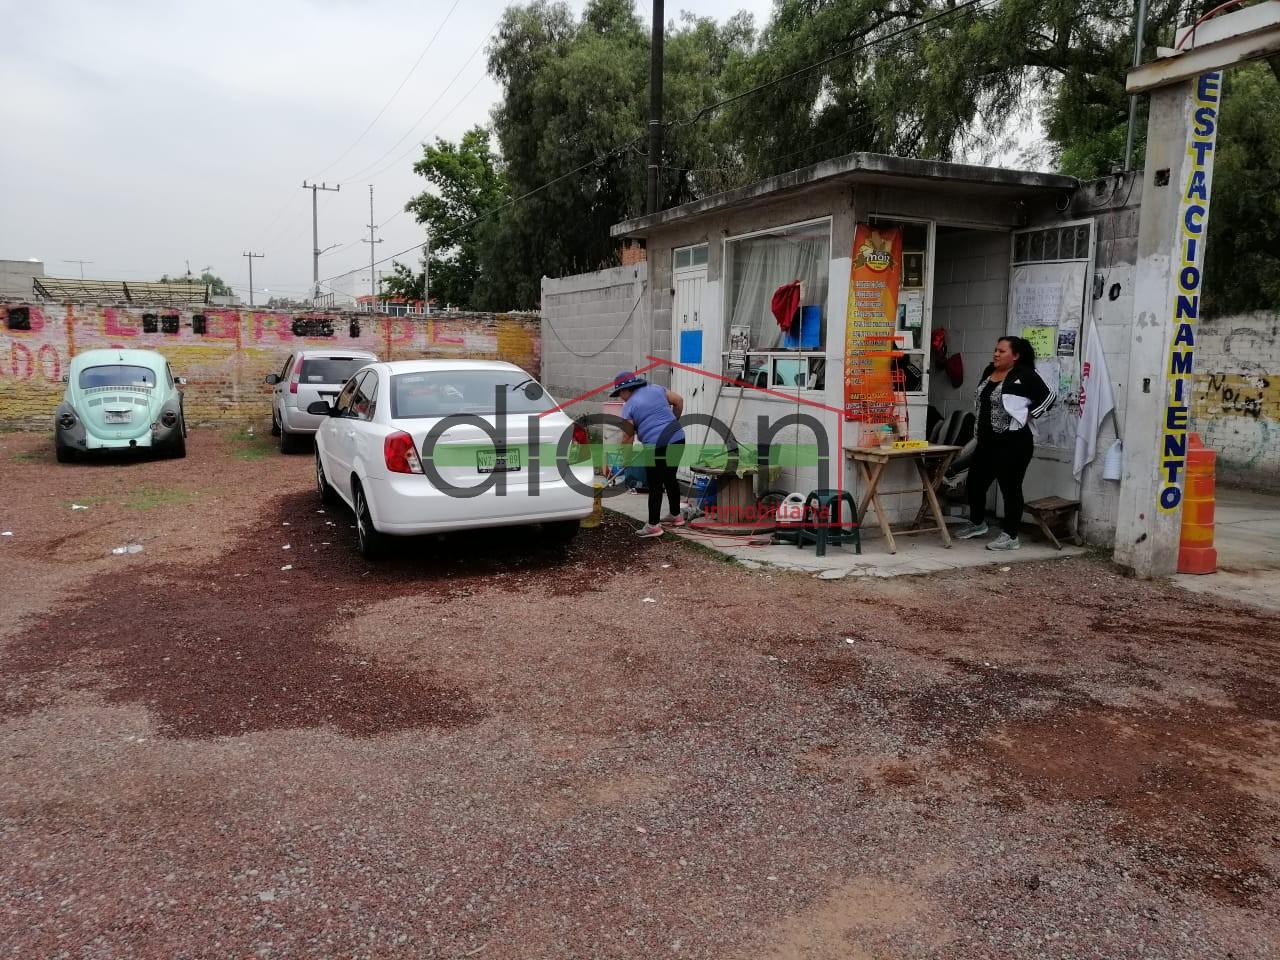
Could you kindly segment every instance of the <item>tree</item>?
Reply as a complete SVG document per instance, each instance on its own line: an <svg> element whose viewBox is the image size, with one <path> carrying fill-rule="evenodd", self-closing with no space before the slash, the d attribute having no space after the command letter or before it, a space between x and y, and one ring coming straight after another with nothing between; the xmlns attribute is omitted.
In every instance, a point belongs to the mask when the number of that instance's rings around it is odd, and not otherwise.
<svg viewBox="0 0 1280 960"><path fill-rule="evenodd" d="M534 306L540 298L540 277L593 270L616 263L616 245L609 235L611 225L643 211L646 177L644 150L647 122L649 31L636 15L633 0L590 0L577 20L566 4L536 0L507 9L490 49L489 70L503 88L503 99L494 110L493 121L513 202L499 217L485 242L481 269L492 295L512 306ZM667 36L664 102L668 116L687 115L724 92L723 79L729 64L748 53L753 33L750 18L742 14L720 27L710 20L685 17ZM664 206L694 198L716 182L719 168L736 168L736 146L724 140L674 133L665 156L669 168L663 180Z"/></svg>
<svg viewBox="0 0 1280 960"><path fill-rule="evenodd" d="M1256 62L1226 71L1214 172L1206 251L1204 313L1217 316L1259 309L1280 309L1280 159L1280 83L1267 63Z"/></svg>
<svg viewBox="0 0 1280 960"><path fill-rule="evenodd" d="M232 292L229 286L219 277L213 274L210 270L206 268L199 277L193 277L189 275L171 277L167 274L162 275L158 282L165 283L202 283L209 286L211 294L217 296L230 296Z"/></svg>
<svg viewBox="0 0 1280 960"><path fill-rule="evenodd" d="M431 297L439 302L480 309L492 305L491 286L480 277L480 250L491 227L483 219L502 205L509 198L505 178L490 147L490 134L479 125L465 133L457 144L438 138L434 144L424 147L423 157L414 164L414 171L426 179L432 187L407 202L404 209L414 214L418 222L429 227L431 241L430 272ZM425 275L396 261L392 276L384 280L385 288L393 295L422 299Z"/></svg>

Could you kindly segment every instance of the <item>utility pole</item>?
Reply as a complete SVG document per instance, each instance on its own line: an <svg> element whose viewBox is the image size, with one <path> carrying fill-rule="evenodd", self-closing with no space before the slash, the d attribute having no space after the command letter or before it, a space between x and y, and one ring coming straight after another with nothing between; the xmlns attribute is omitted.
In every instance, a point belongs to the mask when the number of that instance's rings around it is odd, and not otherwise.
<svg viewBox="0 0 1280 960"><path fill-rule="evenodd" d="M659 208L659 172L662 161L663 141L663 56L664 24L664 0L653 0L650 79L650 107L648 151L647 213L656 213Z"/></svg>
<svg viewBox="0 0 1280 960"><path fill-rule="evenodd" d="M319 257L323 251L319 249L318 242L317 191L323 190L336 192L340 190L340 184L330 187L325 183L318 184L308 183L304 180L302 185L304 189L310 189L313 194L313 281L314 287L313 296L319 297L320 293L318 276L319 272L318 267Z"/></svg>
<svg viewBox="0 0 1280 960"><path fill-rule="evenodd" d="M64 263L76 263L80 265L80 279L84 280L84 265L91 263L95 261L83 259L70 259L66 260L63 260Z"/></svg>
<svg viewBox="0 0 1280 960"><path fill-rule="evenodd" d="M1131 94L1129 98L1129 113L1127 126L1126 141L1123 163L1123 171L1131 169L1138 101L1137 94ZM1141 65L1147 7L1147 0L1137 0L1137 13L1135 27L1134 52L1132 65L1135 69Z"/></svg>
<svg viewBox="0 0 1280 960"><path fill-rule="evenodd" d="M370 208L370 222L368 226L370 231L370 239L362 241L370 244L370 273L371 295L370 312L374 312L376 308L377 296L377 278L375 272L375 254L376 244L381 243L382 239L375 239L375 232L377 228L374 219L373 192L373 185L369 184Z"/></svg>
<svg viewBox="0 0 1280 960"><path fill-rule="evenodd" d="M262 258L266 255L262 253L244 252L242 256L249 258L249 305L254 307L253 267L253 259L258 258Z"/></svg>
<svg viewBox="0 0 1280 960"><path fill-rule="evenodd" d="M424 257L424 289L423 308L425 313L430 313L429 278L429 270L431 243L430 236L430 223L426 224L426 239Z"/></svg>

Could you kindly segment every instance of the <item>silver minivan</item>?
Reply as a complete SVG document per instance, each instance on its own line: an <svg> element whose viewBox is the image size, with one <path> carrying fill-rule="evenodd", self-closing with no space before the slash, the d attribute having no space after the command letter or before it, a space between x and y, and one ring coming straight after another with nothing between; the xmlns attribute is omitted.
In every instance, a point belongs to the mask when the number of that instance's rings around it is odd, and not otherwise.
<svg viewBox="0 0 1280 960"><path fill-rule="evenodd" d="M317 400L332 404L348 380L362 367L377 361L377 357L368 351L320 348L295 351L287 358L279 372L270 374L264 380L273 387L272 434L279 437L280 451L287 454L297 452L304 436L313 436L325 418L308 413L307 408Z"/></svg>

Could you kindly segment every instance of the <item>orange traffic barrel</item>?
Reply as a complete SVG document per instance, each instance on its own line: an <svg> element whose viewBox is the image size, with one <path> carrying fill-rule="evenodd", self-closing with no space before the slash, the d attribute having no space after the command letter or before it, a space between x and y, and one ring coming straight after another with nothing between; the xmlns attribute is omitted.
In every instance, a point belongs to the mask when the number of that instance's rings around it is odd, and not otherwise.
<svg viewBox="0 0 1280 960"><path fill-rule="evenodd" d="M1204 446L1197 432L1188 435L1188 443L1177 572L1189 574L1207 574L1215 571L1217 558L1214 546L1215 474L1216 453Z"/></svg>

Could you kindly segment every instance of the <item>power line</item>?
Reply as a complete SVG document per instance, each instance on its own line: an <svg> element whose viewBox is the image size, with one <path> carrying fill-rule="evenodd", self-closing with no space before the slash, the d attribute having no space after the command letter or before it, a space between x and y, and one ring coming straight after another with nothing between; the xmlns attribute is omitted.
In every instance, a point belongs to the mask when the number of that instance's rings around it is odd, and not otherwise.
<svg viewBox="0 0 1280 960"><path fill-rule="evenodd" d="M413 144L388 164L382 167L370 175L370 179L376 179L395 167L405 158L417 150L427 146L425 140ZM438 119L432 131L433 135L439 131L441 124L455 112L487 77L487 74L482 74L467 92L442 116Z"/></svg>
<svg viewBox="0 0 1280 960"><path fill-rule="evenodd" d="M455 10L462 0L455 0L452 5L411 68L405 75L395 90L365 129L361 133L337 158L316 175L321 176L338 164L361 142L383 115L421 64L427 53L441 33Z"/></svg>
<svg viewBox="0 0 1280 960"><path fill-rule="evenodd" d="M587 169L613 157L624 153L640 140L643 136L595 158L535 188L494 207L454 228L445 238L448 240L478 223L553 186L558 183ZM419 243L372 263L371 267L422 248L423 244ZM327 285L327 281L353 273L362 268L354 268L327 278L320 283Z"/></svg>
<svg viewBox="0 0 1280 960"><path fill-rule="evenodd" d="M843 57L886 43L907 33L924 29L937 21L950 17L966 9L992 5L1000 0L965 0L965 2L938 14L915 21L884 35L843 50L803 68L753 87L748 90L700 108L695 114L681 121L672 121L668 126L672 128L689 126L719 108L810 72ZM478 223L537 194L574 175L634 148L646 135L642 135L518 196L511 199L455 227L445 239L449 240ZM423 244L417 244L370 264L370 268L422 248ZM328 286L328 282L353 273L362 268L354 268L319 281L323 285Z"/></svg>
<svg viewBox="0 0 1280 960"><path fill-rule="evenodd" d="M453 86L471 62L481 51L501 21L500 17L490 29L480 43L445 87L440 94L414 122L407 132L397 140L391 147L375 160L359 170L342 179L340 183L348 183L362 176L379 165L410 136Z"/></svg>

